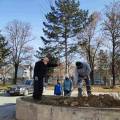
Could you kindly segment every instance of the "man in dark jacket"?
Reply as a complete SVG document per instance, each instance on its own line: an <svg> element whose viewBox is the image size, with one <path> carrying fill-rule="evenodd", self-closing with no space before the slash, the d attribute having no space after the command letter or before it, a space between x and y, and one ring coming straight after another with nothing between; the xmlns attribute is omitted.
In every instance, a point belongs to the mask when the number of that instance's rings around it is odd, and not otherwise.
<svg viewBox="0 0 120 120"><path fill-rule="evenodd" d="M34 86L33 99L41 100L40 99L42 98L43 90L43 78L47 75L47 71L49 67L55 67L59 65L57 64L51 64L49 63L49 59L46 57L43 58L43 59L35 63L34 72L34 77L33 75L34 79Z"/></svg>

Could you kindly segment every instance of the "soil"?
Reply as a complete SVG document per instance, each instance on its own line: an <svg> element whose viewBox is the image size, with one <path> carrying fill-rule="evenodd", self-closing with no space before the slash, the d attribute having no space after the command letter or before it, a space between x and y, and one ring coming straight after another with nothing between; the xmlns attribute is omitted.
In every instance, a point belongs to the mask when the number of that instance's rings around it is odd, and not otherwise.
<svg viewBox="0 0 120 120"><path fill-rule="evenodd" d="M99 95L99 96L92 95L88 97L87 96L79 97L72 97L56 96L44 96L43 95L42 100L33 100L33 98L31 97L23 97L22 99L26 101L34 102L38 104L43 104L57 106L75 107L102 107L106 108L104 107L120 108L120 101L119 99L115 99L115 98L107 94L103 95Z"/></svg>

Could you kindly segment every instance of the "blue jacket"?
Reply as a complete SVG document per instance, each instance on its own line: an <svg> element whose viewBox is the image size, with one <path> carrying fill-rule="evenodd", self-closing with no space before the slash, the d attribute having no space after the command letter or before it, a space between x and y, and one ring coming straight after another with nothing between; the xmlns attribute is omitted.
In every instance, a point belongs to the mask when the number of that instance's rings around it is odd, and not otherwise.
<svg viewBox="0 0 120 120"><path fill-rule="evenodd" d="M72 89L72 80L66 79L65 79L63 84L64 90L71 91Z"/></svg>
<svg viewBox="0 0 120 120"><path fill-rule="evenodd" d="M54 90L54 95L61 95L62 93L62 88L61 83L60 85L59 83L55 85Z"/></svg>

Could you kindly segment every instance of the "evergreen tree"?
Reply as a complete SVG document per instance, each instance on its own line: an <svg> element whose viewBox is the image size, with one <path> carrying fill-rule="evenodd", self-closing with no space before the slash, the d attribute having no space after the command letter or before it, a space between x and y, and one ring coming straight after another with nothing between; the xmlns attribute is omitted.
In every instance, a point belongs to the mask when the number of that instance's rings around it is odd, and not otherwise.
<svg viewBox="0 0 120 120"><path fill-rule="evenodd" d="M5 37L3 37L0 33L0 66L5 64L5 60L6 58L10 53L10 49L8 47L8 43L5 39Z"/></svg>
<svg viewBox="0 0 120 120"><path fill-rule="evenodd" d="M45 46L43 49L43 47L39 47L39 50L36 51L37 55L36 53L35 57L41 59L45 56L48 56L50 58L53 56L57 58L58 56L58 51L56 51L56 49L49 46Z"/></svg>
<svg viewBox="0 0 120 120"><path fill-rule="evenodd" d="M110 78L109 80L110 76L109 74L110 68L110 62L109 55L107 51L101 49L98 54L97 67L98 65L98 71L100 75L101 80L104 80L104 83L106 86L108 81L110 84Z"/></svg>
<svg viewBox="0 0 120 120"><path fill-rule="evenodd" d="M56 0L55 2L55 6L51 6L51 12L49 12L46 16L47 21L42 23L44 24L44 26L43 31L46 37L41 37L45 45L47 44L53 48L54 48L65 56L65 73L67 73L68 65L68 60L67 60L69 53L70 48L72 47L75 42L75 40L74 40L78 32L79 32L89 23L90 19L88 16L88 11L83 10L79 8L80 5L78 0Z"/></svg>

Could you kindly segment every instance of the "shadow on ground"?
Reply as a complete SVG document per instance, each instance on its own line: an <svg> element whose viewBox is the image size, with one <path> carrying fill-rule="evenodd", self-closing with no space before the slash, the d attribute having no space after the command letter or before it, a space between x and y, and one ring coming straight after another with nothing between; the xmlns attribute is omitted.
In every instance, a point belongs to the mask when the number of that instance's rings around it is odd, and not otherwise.
<svg viewBox="0 0 120 120"><path fill-rule="evenodd" d="M15 120L16 116L16 104L12 103L6 103L8 104L0 105L0 120Z"/></svg>

